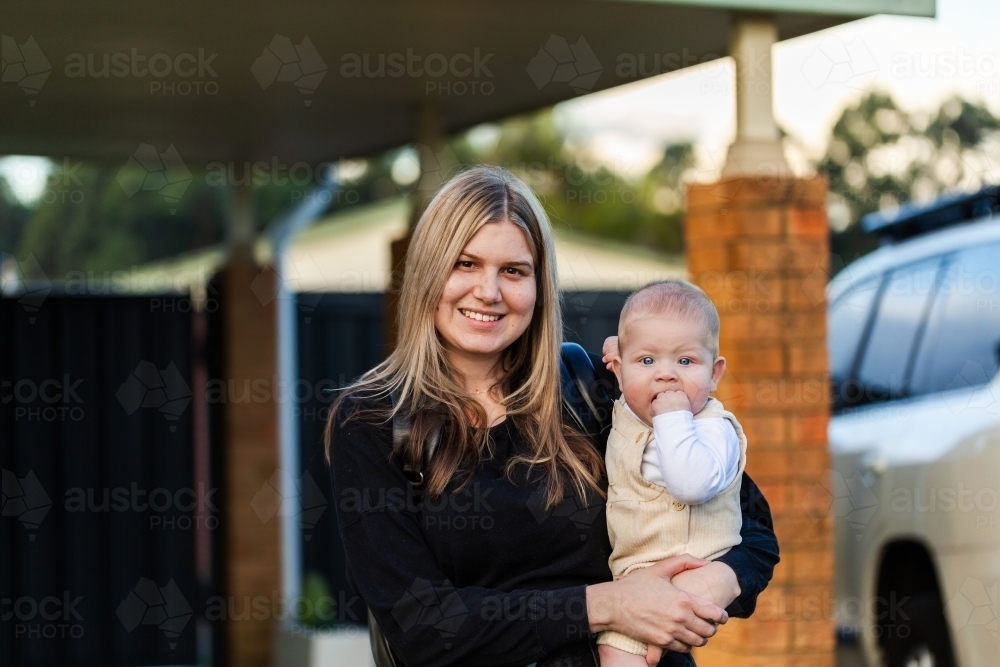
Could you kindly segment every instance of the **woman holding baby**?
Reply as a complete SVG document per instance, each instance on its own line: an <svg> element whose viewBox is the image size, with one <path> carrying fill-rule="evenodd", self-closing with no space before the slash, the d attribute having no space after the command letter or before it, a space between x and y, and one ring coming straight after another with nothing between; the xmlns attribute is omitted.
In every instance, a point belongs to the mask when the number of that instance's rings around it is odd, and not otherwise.
<svg viewBox="0 0 1000 667"><path fill-rule="evenodd" d="M352 583L402 666L481 665L691 665L690 648L704 645L731 616L749 616L779 557L766 503L744 473L746 440L736 419L710 396L726 366L718 351L718 315L700 290L681 282L653 285L632 296L621 315L620 342L609 338L607 358L623 389L605 452L572 426L562 408L559 379L562 332L551 228L541 204L524 183L505 169L478 167L457 175L438 192L415 228L406 264L400 301L398 346L388 359L343 392L331 413L326 435L340 530ZM411 494L415 472L419 475L421 495Z"/></svg>

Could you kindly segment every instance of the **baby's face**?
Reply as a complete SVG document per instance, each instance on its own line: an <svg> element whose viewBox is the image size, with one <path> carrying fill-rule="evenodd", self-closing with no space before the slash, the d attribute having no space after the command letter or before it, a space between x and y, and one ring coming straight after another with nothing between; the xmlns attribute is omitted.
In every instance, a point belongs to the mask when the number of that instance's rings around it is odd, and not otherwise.
<svg viewBox="0 0 1000 667"><path fill-rule="evenodd" d="M666 391L680 391L686 395L693 413L699 412L706 404L710 393L715 390L725 369L725 358L714 357L709 347L710 335L705 325L693 318L679 318L668 313L638 318L628 325L624 348L619 351L621 359L613 364L626 401L635 414L647 424L652 424L652 404L657 395Z"/></svg>

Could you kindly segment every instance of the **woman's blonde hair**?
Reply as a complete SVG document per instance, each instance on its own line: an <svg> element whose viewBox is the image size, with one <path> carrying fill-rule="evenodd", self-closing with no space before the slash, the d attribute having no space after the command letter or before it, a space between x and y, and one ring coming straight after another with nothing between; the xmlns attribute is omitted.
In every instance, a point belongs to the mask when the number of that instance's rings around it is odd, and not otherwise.
<svg viewBox="0 0 1000 667"><path fill-rule="evenodd" d="M603 472L603 460L587 438L563 422L560 371L562 323L557 286L553 234L544 208L529 187L515 175L503 168L479 166L459 174L443 185L419 220L408 249L399 303L397 346L388 358L345 389L332 407L324 433L329 462L330 435L344 398L357 394L384 398L393 392L398 401L382 418L389 419L399 411L413 419L409 440L396 446L396 454L412 465L422 466L426 436L443 427L442 438L425 473L427 494L436 498L461 470L470 476L489 446L486 413L450 369L433 317L445 284L463 249L483 225L508 221L521 228L533 256L537 290L535 308L527 330L502 353L498 370L499 382L494 386L510 420L530 444L530 453L510 460L507 472L520 463L543 468L547 477L547 507L559 503L570 486L584 499L588 487L601 495L598 479Z"/></svg>

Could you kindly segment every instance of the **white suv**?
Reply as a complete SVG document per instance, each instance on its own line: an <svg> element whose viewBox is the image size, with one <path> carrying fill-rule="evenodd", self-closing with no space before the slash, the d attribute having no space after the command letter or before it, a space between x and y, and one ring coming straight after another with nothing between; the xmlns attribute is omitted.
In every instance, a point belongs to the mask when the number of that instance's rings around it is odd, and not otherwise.
<svg viewBox="0 0 1000 667"><path fill-rule="evenodd" d="M834 278L829 288L829 343L834 409L828 433L835 471L821 485L830 493L835 518L838 634L842 641L860 640L862 652L869 666L966 667L1000 665L1000 394L1000 222L996 186L975 194L943 199L925 207L905 207L892 216L874 214L863 221L864 228L887 241L878 250L852 263Z"/></svg>

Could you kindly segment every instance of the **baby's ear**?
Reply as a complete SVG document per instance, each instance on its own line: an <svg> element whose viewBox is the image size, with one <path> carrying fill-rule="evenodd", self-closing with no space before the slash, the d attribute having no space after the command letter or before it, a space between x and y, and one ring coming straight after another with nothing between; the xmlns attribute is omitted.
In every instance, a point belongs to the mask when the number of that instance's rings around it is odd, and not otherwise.
<svg viewBox="0 0 1000 667"><path fill-rule="evenodd" d="M612 359L612 370L616 377L620 388L623 387L622 377L621 372L621 362L620 357L617 356Z"/></svg>
<svg viewBox="0 0 1000 667"><path fill-rule="evenodd" d="M711 391L715 391L726 369L726 359L722 356L718 356L713 363L712 372L712 376Z"/></svg>

